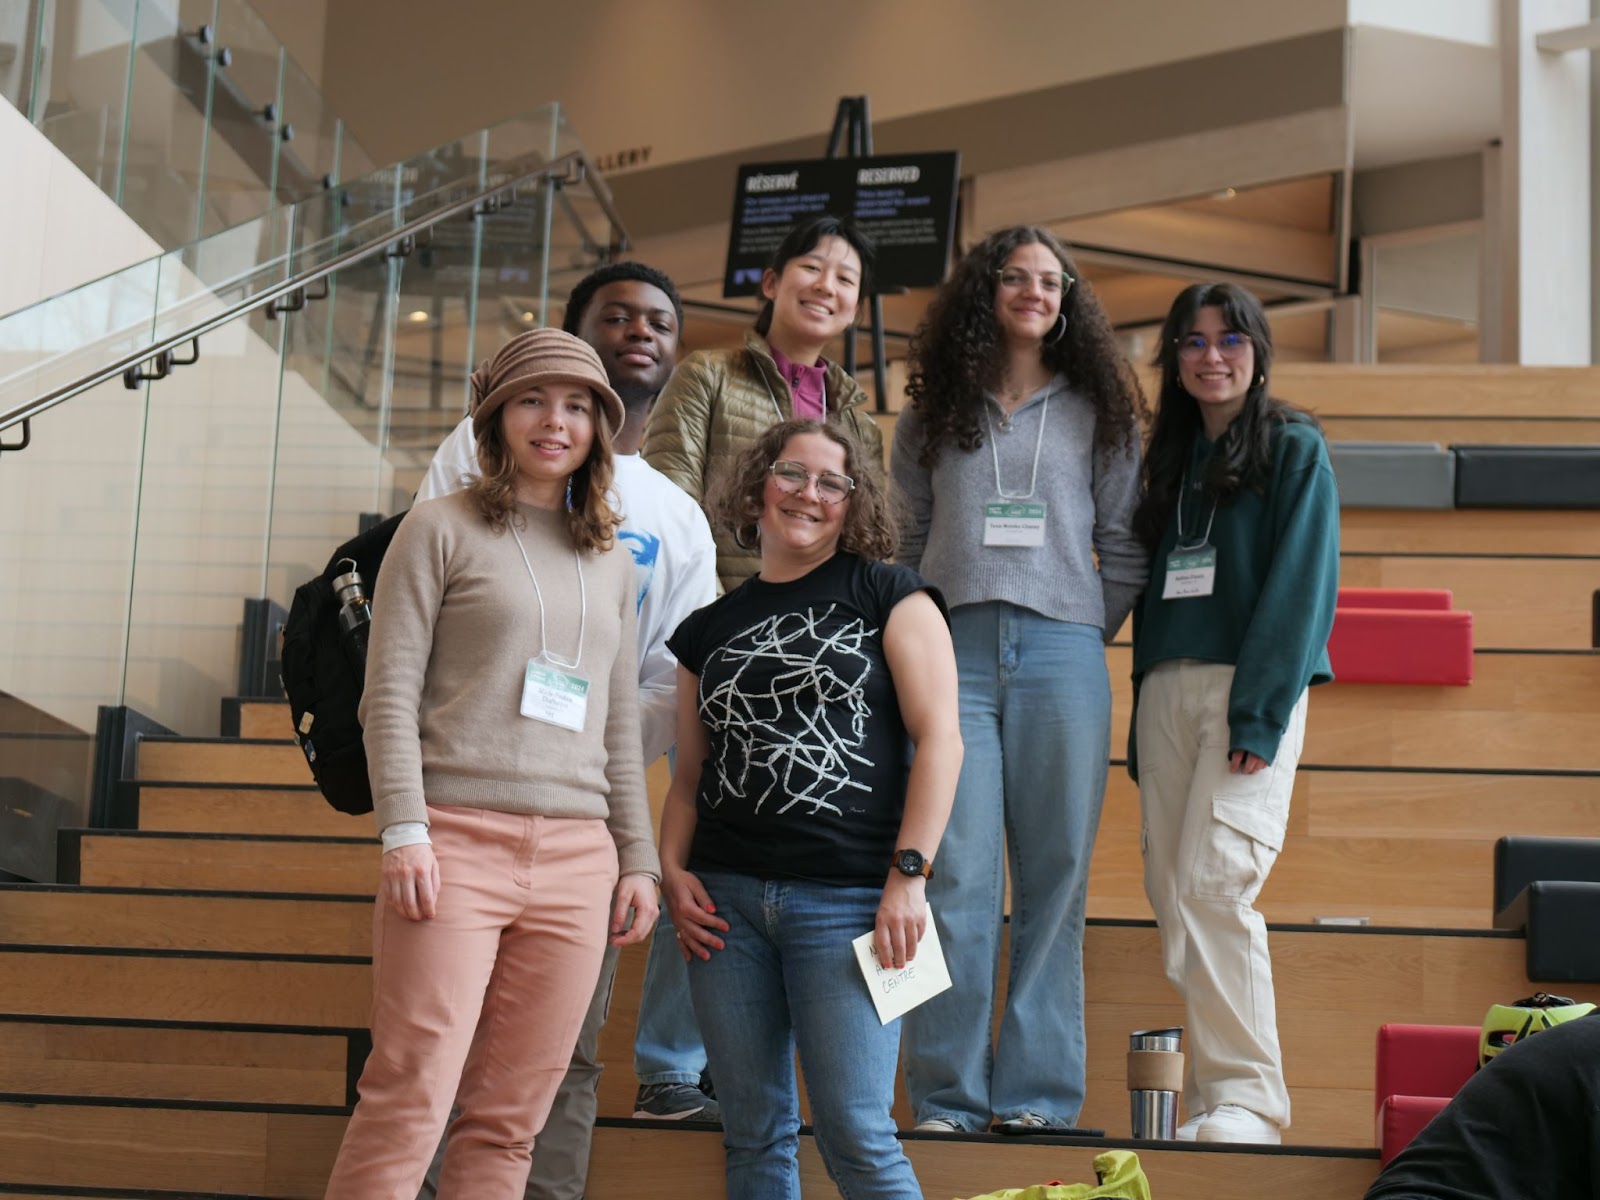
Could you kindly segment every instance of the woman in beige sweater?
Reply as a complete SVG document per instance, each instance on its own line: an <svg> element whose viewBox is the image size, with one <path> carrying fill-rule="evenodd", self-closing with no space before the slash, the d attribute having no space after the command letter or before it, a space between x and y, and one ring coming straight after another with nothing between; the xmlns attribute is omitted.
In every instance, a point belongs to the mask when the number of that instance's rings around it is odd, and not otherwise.
<svg viewBox="0 0 1600 1200"><path fill-rule="evenodd" d="M565 1070L607 946L643 940L655 923L658 871L640 756L633 560L613 537L618 518L608 503L612 436L624 414L593 349L571 335L541 328L513 339L473 377L480 478L465 492L417 505L401 525L385 560L374 615L362 719L384 857L374 925L373 1047L327 1195L352 1200L413 1200L455 1098L462 1113L453 1125L439 1197L521 1198L533 1143Z"/></svg>

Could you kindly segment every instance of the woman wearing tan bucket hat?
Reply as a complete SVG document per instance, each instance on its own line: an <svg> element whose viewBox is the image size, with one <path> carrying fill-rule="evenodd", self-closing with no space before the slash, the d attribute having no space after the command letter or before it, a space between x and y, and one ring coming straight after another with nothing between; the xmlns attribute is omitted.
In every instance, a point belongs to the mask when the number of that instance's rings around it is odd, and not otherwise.
<svg viewBox="0 0 1600 1200"><path fill-rule="evenodd" d="M619 519L607 499L612 477L611 439L624 414L593 348L564 332L539 328L514 339L472 376L480 475L466 491L417 505L402 523L384 561L382 590L375 604L362 720L384 853L374 925L372 1048L327 1196L365 1199L416 1196L454 1098L459 1106L438 1191L439 1197L521 1198L534 1140L566 1069L609 940L618 945L643 940L655 923L658 872L640 754L633 561L613 536Z"/></svg>

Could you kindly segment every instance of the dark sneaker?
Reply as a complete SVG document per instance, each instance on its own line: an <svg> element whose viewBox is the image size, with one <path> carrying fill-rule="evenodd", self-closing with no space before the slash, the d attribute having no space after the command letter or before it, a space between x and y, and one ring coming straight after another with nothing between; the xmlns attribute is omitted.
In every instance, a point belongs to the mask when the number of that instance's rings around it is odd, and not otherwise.
<svg viewBox="0 0 1600 1200"><path fill-rule="evenodd" d="M720 1111L717 1101L704 1093L693 1083L665 1083L641 1086L637 1093L634 1119L645 1119L720 1123Z"/></svg>

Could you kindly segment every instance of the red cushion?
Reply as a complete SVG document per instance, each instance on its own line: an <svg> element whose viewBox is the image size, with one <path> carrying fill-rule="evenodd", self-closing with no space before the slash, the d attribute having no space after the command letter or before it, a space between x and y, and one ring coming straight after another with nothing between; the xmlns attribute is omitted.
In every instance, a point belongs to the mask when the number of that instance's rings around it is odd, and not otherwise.
<svg viewBox="0 0 1600 1200"><path fill-rule="evenodd" d="M1340 587L1337 593L1336 608L1392 609L1450 611L1453 602L1452 592L1446 589L1356 588Z"/></svg>
<svg viewBox="0 0 1600 1200"><path fill-rule="evenodd" d="M1376 1073L1376 1100L1380 1105L1384 1099L1396 1095L1450 1097L1474 1074L1478 1064L1480 1029L1473 1026L1439 1026L1390 1023L1380 1027L1377 1038Z"/></svg>
<svg viewBox="0 0 1600 1200"><path fill-rule="evenodd" d="M1447 1098L1408 1096L1389 1096L1380 1107L1377 1120L1377 1138L1382 1165L1387 1165L1449 1102Z"/></svg>
<svg viewBox="0 0 1600 1200"><path fill-rule="evenodd" d="M1336 612L1328 649L1336 681L1347 683L1379 683L1445 685L1469 685L1473 675L1472 614L1432 610L1340 608Z"/></svg>
<svg viewBox="0 0 1600 1200"><path fill-rule="evenodd" d="M1378 1031L1375 1099L1377 1106L1376 1134L1382 1162L1386 1165L1448 1102L1477 1069L1480 1031L1477 1027L1385 1024Z"/></svg>

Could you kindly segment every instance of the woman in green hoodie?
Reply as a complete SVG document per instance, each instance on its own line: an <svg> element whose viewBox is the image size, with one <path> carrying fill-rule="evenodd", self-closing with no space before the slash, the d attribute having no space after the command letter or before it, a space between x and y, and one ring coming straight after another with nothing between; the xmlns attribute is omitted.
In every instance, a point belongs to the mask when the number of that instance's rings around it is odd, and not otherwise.
<svg viewBox="0 0 1600 1200"><path fill-rule="evenodd" d="M1325 443L1314 418L1270 396L1271 336L1260 302L1242 288L1226 283L1193 285L1179 295L1166 319L1156 360L1162 374L1159 409L1145 463L1146 496L1135 516L1134 529L1153 553L1149 587L1134 619L1135 727L1129 765L1140 785L1146 890L1160 926L1165 972L1186 1002L1190 1033L1183 1141L1277 1143L1289 1121L1265 923L1253 904L1283 843L1294 776L1303 743L1308 687L1332 680L1327 645L1337 598L1339 503Z"/></svg>

